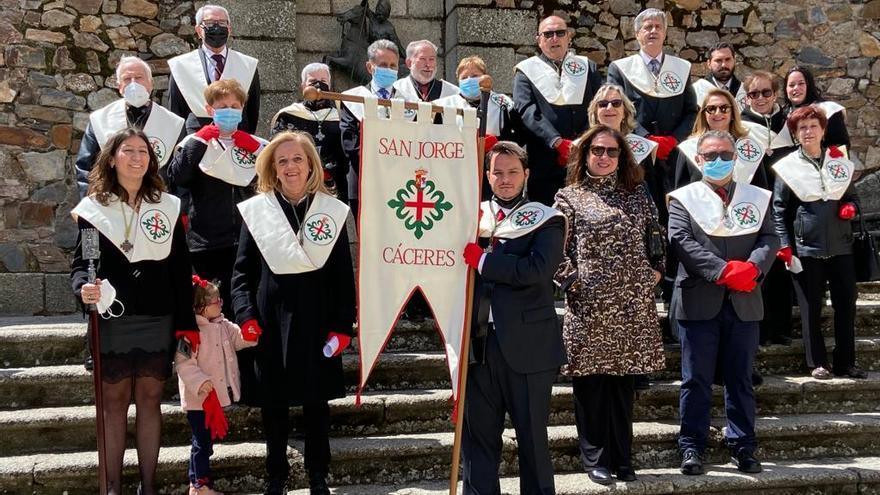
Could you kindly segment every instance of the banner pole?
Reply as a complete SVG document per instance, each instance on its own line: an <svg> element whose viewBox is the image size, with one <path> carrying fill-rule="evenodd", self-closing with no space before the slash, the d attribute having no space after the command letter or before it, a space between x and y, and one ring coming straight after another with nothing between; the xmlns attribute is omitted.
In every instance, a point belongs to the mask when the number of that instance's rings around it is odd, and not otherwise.
<svg viewBox="0 0 880 495"><path fill-rule="evenodd" d="M451 465L449 491L450 495L456 495L460 466L461 439L463 431L464 407L469 360L470 334L472 316L475 270L469 268L466 296L465 319L460 356L458 395L454 411L456 416L455 421L455 429ZM480 79L481 99L479 109L479 136L477 149L478 159L478 184L482 184L482 177L484 165L485 151L486 118L489 98L493 84L491 77L483 74Z"/></svg>
<svg viewBox="0 0 880 495"><path fill-rule="evenodd" d="M364 97L335 92L325 91L310 86L303 90L303 97L304 101L327 100L341 101L364 104ZM419 110L419 102L405 101L404 108L410 110ZM379 98L377 102L379 106L391 107L392 99L383 99ZM432 105L432 113L443 113L445 107L437 105ZM459 108L454 110L458 116L464 116L464 110ZM481 85L485 77L489 79L491 85L491 78L488 76L481 76Z"/></svg>

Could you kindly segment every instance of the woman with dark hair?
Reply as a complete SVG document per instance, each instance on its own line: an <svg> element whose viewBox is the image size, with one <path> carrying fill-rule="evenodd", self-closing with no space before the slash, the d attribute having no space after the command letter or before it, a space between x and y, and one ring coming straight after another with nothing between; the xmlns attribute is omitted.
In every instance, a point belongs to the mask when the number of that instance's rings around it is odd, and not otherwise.
<svg viewBox="0 0 880 495"><path fill-rule="evenodd" d="M636 480L631 462L632 418L634 395L633 375L645 374L664 369L664 355L653 290L664 270L664 257L650 260L646 232L657 220L657 210L645 190L643 170L636 162L623 135L610 127L599 125L593 127L575 141L568 170L567 185L556 194L556 206L568 219L569 231L562 264L556 276L566 291L566 312L563 325L563 336L569 360L561 371L572 378L581 460L592 481L610 485L612 471L622 481Z"/></svg>
<svg viewBox="0 0 880 495"><path fill-rule="evenodd" d="M777 176L773 198L773 217L782 245L777 255L792 271L801 316L803 339L808 367L812 368L811 375L818 380L832 378L820 324L825 298L826 285L830 285L831 300L834 313L835 346L833 353L833 374L855 378L866 378L867 374L855 365L854 323L856 298L856 278L853 254L851 221L856 215L858 198L852 181L854 165L836 146L823 147L822 142L828 122L824 113L816 104L796 109L788 118L787 127L799 144L799 148L778 161L772 168Z"/></svg>
<svg viewBox="0 0 880 495"><path fill-rule="evenodd" d="M803 66L796 66L789 70L785 78L784 113L789 119L794 111L805 106L815 105L823 111L827 120L827 124L822 142L822 147L835 146L850 146L850 139L846 124L846 109L838 103L826 100L821 94L811 71ZM781 132L781 138L791 140L794 144L794 134L786 128Z"/></svg>
<svg viewBox="0 0 880 495"><path fill-rule="evenodd" d="M127 413L133 395L136 407L136 442L141 482L138 493L156 494L155 478L160 442L161 418L160 403L165 381L170 375L174 336L187 339L184 348L196 349L199 342L192 306L191 266L180 214L180 200L164 192L164 185L158 173L158 160L143 131L127 128L111 136L89 174L88 194L71 212L80 229L93 228L99 232L100 257L97 261L97 281L88 283L88 262L83 255L81 234L78 238L72 263L71 280L74 293L84 305L95 304L105 318L99 319L105 435L107 485L109 494L121 494L121 478L126 439Z"/></svg>
<svg viewBox="0 0 880 495"><path fill-rule="evenodd" d="M237 321L244 331L254 328L262 328L260 342L255 348L255 363L257 371L256 394L242 394L260 407L266 444L267 495L285 494L289 470L287 451L291 406L303 406L305 437L304 463L312 494L330 494L326 481L330 463L328 400L344 397L345 391L341 353L349 343L355 318L355 290L351 256L345 224L350 209L326 190L320 158L311 136L303 132L286 131L276 135L256 160L257 195L237 205L243 220L232 281L232 295Z"/></svg>

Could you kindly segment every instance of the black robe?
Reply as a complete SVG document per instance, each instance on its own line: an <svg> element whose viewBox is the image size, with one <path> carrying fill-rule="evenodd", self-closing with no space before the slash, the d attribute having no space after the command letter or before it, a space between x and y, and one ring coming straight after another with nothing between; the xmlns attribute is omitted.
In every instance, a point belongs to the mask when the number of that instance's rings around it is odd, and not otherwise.
<svg viewBox="0 0 880 495"><path fill-rule="evenodd" d="M830 146L846 146L849 151L850 145L850 138L848 132L844 115L844 111L840 111L829 117L822 142L822 147L826 148ZM826 100L817 100L810 102L804 102L798 107L786 107L784 112L787 119L792 112L801 106L817 103ZM792 136L794 141L794 132Z"/></svg>
<svg viewBox="0 0 880 495"><path fill-rule="evenodd" d="M247 226L243 223L231 288L236 320L240 325L251 319L256 320L264 331L255 349L254 369L242 369L243 401L250 405L297 405L318 403L346 395L341 356L327 358L321 353L330 332L352 335L352 327L355 320L355 287L350 248L345 226L340 226L339 237L323 267L314 271L277 276L269 268ZM297 226L292 207L276 192L282 209L295 231ZM296 206L299 218L305 218L305 201ZM286 350L282 345L282 333L288 336ZM286 367L284 363L282 352L286 352Z"/></svg>

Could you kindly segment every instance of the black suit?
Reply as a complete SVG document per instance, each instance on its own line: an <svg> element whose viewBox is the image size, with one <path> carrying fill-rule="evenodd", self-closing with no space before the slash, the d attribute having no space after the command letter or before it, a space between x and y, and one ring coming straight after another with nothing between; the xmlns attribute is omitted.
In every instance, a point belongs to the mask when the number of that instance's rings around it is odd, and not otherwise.
<svg viewBox="0 0 880 495"><path fill-rule="evenodd" d="M529 198L548 205L552 204L555 193L565 182L566 168L557 164L558 153L552 146L559 138L574 140L589 127L588 107L596 91L602 83L596 64L590 60L588 67L588 78L582 102L570 105L554 105L550 104L524 73L516 71L514 78L513 98L514 107L521 117L525 131L520 141L524 143L529 156L530 174L528 184ZM554 62L540 54L540 59L555 68Z"/></svg>
<svg viewBox="0 0 880 495"><path fill-rule="evenodd" d="M462 452L464 471L464 493L473 495L499 493L498 471L501 457L505 412L509 414L517 436L521 494L554 494L553 471L547 437L551 390L559 368L566 361L560 328L554 306L552 278L562 259L565 224L561 217L551 219L530 234L498 244L492 252L485 255L480 272L476 279L473 322L475 362L469 369L465 406ZM488 323L488 310L479 311L484 298L489 300L494 323Z"/></svg>
<svg viewBox="0 0 880 495"><path fill-rule="evenodd" d="M172 73L169 77L167 94L169 99L167 109L186 120L186 126L187 134L192 134L205 125L211 123L212 119L208 118L199 118L194 115L178 86ZM237 128L255 135L259 121L260 101L261 93L259 77L259 70L255 69L254 75L249 88L244 88L248 96L243 109L242 120ZM200 46L198 51L204 72L206 85L211 83L212 79L204 52Z"/></svg>

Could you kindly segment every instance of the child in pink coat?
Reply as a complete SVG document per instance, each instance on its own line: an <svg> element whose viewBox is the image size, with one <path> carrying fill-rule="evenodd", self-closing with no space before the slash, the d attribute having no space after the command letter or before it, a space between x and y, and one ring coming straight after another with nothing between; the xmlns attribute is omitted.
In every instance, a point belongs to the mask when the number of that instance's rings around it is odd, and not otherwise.
<svg viewBox="0 0 880 495"><path fill-rule="evenodd" d="M179 345L175 357L182 408L187 411L187 417L192 429L192 444L189 468L190 495L223 495L213 489L209 461L213 451L213 440L225 438L228 427L223 408L240 399L240 379L236 351L256 345L259 337L259 330L252 328L245 334L239 326L224 318L221 312L222 302L217 285L193 275L194 307L200 335L200 345L197 352L192 352L185 342Z"/></svg>

